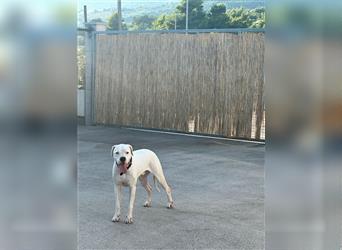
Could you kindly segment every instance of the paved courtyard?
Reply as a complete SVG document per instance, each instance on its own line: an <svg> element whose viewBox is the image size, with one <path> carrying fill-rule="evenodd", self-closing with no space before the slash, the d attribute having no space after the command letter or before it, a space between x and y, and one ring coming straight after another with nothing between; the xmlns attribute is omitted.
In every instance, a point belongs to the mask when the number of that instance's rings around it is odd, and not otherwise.
<svg viewBox="0 0 342 250"><path fill-rule="evenodd" d="M229 249L264 249L264 145L242 142L139 131L123 128L103 127L99 126L93 127L78 126L78 158L79 220L79 249ZM142 206L146 198L146 190L138 183L134 214L134 223L130 225L110 222L114 212L114 193L111 175L113 160L110 154L111 145L120 143L130 143L135 149L146 148L153 150L160 158L166 178L173 191L176 208L171 210L166 208L167 201L165 192L153 190L152 207L147 209ZM128 205L129 189L125 187L123 197L122 218L126 215ZM153 183L150 175L149 182Z"/></svg>

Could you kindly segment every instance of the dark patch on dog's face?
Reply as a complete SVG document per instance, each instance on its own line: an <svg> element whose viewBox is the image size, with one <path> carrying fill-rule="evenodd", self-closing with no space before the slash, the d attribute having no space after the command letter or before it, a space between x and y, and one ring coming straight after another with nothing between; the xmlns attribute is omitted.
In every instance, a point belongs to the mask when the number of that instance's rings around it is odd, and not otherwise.
<svg viewBox="0 0 342 250"><path fill-rule="evenodd" d="M115 147L118 145L113 145L111 149L111 155L114 159L114 153Z"/></svg>

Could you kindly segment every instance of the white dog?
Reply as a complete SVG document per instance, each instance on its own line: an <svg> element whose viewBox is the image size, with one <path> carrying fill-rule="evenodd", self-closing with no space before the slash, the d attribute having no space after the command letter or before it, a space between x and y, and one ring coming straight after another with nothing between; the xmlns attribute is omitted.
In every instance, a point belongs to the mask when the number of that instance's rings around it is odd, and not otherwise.
<svg viewBox="0 0 342 250"><path fill-rule="evenodd" d="M147 190L147 199L143 207L150 207L152 200L152 189L148 182L147 177L150 172L154 175L153 177L156 188L159 192L155 179L159 182L166 192L168 200L167 208L173 208L174 205L171 193L171 189L167 183L164 176L161 164L155 153L150 150L144 149L133 151L132 145L124 144L112 146L111 153L114 160L112 174L115 186L115 193L116 197L115 208L115 212L112 221L117 223L120 219L120 214L122 191L122 186L130 186L130 196L128 212L125 223L133 223L133 208L135 199L137 178L141 181L142 186Z"/></svg>

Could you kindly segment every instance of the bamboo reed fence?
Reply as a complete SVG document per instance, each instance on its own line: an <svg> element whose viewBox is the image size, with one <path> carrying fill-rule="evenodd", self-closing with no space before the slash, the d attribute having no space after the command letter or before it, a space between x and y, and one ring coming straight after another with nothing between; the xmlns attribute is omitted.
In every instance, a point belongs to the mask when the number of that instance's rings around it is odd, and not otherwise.
<svg viewBox="0 0 342 250"><path fill-rule="evenodd" d="M264 139L264 33L225 33L181 34L174 33L162 34L122 34L118 35L98 34L96 38L95 76L94 87L95 91L94 116L96 124L113 125L121 125L147 128L151 128L219 135L230 137L252 139Z"/></svg>

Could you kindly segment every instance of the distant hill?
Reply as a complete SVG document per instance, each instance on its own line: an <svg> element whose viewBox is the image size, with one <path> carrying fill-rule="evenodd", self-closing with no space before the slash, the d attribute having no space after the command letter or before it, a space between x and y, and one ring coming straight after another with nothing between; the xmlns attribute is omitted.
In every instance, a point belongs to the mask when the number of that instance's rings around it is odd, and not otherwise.
<svg viewBox="0 0 342 250"><path fill-rule="evenodd" d="M134 16L144 15L159 16L160 14L173 12L178 4L179 4L180 0L156 1L128 1L122 0L122 11L124 20L127 24L132 22ZM111 14L116 11L116 0L106 2L102 1L97 2L84 0L79 2L78 9L78 27L83 26L83 3L86 3L88 11L88 21L99 18L106 22ZM246 1L240 0L231 0L227 1L211 0L208 1L204 0L204 9L207 10L214 4L219 3L223 3L226 5L227 9L232 8L242 7L251 9L265 6L265 1L257 0Z"/></svg>

